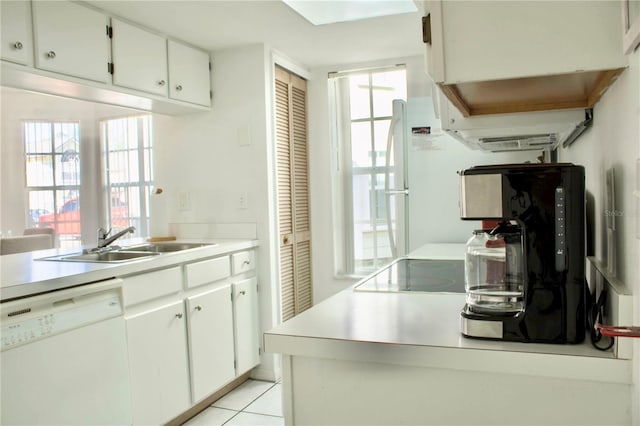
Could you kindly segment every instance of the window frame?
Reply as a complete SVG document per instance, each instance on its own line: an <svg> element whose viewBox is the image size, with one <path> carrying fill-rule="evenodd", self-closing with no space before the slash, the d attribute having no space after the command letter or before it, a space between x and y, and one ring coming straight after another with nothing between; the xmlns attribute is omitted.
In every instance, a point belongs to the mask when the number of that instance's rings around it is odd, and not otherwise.
<svg viewBox="0 0 640 426"><path fill-rule="evenodd" d="M53 221L49 222L52 227L57 230L62 225L76 222L59 221L59 214L70 211L64 209L65 204L74 199L71 198L58 204L59 191L74 191L78 194L75 201L78 207L78 220L77 225L80 229L80 233L71 239L61 238L61 234L56 232L56 240L61 243L71 240L72 244L64 244L65 247L82 246L82 212L80 208L80 203L82 188L81 139L81 120L43 119L22 119L21 123L22 131L22 147L25 178L24 189L26 198L25 223L30 227L39 225L39 223L33 223L31 215L31 192L52 192L52 210ZM77 173L77 183L70 185L57 185L56 179L57 169L56 157L64 157L65 153L56 151L56 138L55 133L57 124L74 125L77 143L76 155L78 160ZM51 185L29 185L28 178L28 168L29 157L46 157L51 157ZM50 129L50 145L48 151L27 152L27 134L29 125L48 125Z"/></svg>
<svg viewBox="0 0 640 426"><path fill-rule="evenodd" d="M108 224L113 227L117 219L113 216L111 190L116 188L124 191L127 208L126 219L129 227L135 219L139 223L136 228L139 237L149 237L151 233L150 204L151 191L154 185L153 160L153 145L152 124L153 118L152 114L135 114L116 118L105 119L99 121L102 158L102 174L106 219ZM112 153L137 151L138 181L119 182L115 184L111 184L109 154ZM137 120L137 135L138 145L136 149L126 148L109 150L108 123L115 121L125 121L127 127L129 120ZM131 188L137 188L138 196L140 203L140 215L135 217L131 216L129 192ZM144 144L144 126L146 126L148 145Z"/></svg>
<svg viewBox="0 0 640 426"><path fill-rule="evenodd" d="M368 122L370 130L370 153L376 153L374 123L381 121L392 121L392 116L375 116L373 79L375 74L404 70L406 83L407 69L405 63L392 66L350 71L329 73L329 90L332 148L334 152L332 169L333 173L334 231L334 258L335 272L338 277L363 277L376 270L379 259L379 251L377 230L388 223L386 219L377 217L371 210L376 209L378 205L376 185L377 177L387 171L385 159L379 159L373 154L371 166L353 167L352 160L351 124L361 122ZM355 220L353 184L355 176L366 176L370 178L369 193L374 196L369 205L370 210L369 219L363 223L370 223L374 232L373 257L374 265L369 268L357 267L355 248L355 227L359 222ZM367 74L369 105L368 117L352 119L350 111L349 89L344 88L349 85L347 78L343 79L339 77L348 77ZM405 95L409 86L405 84Z"/></svg>

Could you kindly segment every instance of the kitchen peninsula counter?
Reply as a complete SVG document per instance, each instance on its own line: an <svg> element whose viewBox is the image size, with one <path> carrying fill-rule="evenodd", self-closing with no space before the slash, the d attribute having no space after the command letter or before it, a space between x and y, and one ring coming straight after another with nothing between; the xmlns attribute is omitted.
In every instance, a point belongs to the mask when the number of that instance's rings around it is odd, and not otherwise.
<svg viewBox="0 0 640 426"><path fill-rule="evenodd" d="M1 279L0 298L2 302L14 299L66 288L115 277L120 277L169 267L188 262L248 249L258 246L258 240L245 239L203 240L186 239L171 242L183 242L213 244L181 251L169 252L141 259L119 263L105 263L37 260L44 257L78 252L79 248L45 250L0 256L0 273ZM119 240L119 245L125 246L143 244L144 239Z"/></svg>
<svg viewBox="0 0 640 426"><path fill-rule="evenodd" d="M466 295L460 293L370 292L348 288L264 334L265 352L283 353L283 375L285 418L287 424L572 424L630 424L632 360L615 358L612 351L598 351L587 341L577 345L532 344L464 338L459 332L459 316Z"/></svg>

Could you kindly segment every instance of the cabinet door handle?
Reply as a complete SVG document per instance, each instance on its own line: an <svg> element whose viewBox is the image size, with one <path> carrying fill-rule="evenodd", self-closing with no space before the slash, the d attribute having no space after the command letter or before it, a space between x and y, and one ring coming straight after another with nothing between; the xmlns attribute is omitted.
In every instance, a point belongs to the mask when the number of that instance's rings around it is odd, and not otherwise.
<svg viewBox="0 0 640 426"><path fill-rule="evenodd" d="M18 41L13 44L14 49L19 50L23 49L23 44L19 41Z"/></svg>
<svg viewBox="0 0 640 426"><path fill-rule="evenodd" d="M160 86L165 86L166 82L165 80L161 80L156 83Z"/></svg>
<svg viewBox="0 0 640 426"><path fill-rule="evenodd" d="M202 307L200 305L196 305L198 306L195 306L195 310L200 311L202 310Z"/></svg>
<svg viewBox="0 0 640 426"><path fill-rule="evenodd" d="M178 319L182 319L183 315L184 314L180 312L178 313L174 316Z"/></svg>
<svg viewBox="0 0 640 426"><path fill-rule="evenodd" d="M56 57L56 53L54 51L50 51L46 53L46 57L52 59Z"/></svg>
<svg viewBox="0 0 640 426"><path fill-rule="evenodd" d="M244 260L242 263L242 265L249 265L252 263L248 260Z"/></svg>
<svg viewBox="0 0 640 426"><path fill-rule="evenodd" d="M243 290L238 293L241 295L245 295L246 293L247 292Z"/></svg>
<svg viewBox="0 0 640 426"><path fill-rule="evenodd" d="M176 88L177 91L182 91L183 87L181 85L177 85Z"/></svg>

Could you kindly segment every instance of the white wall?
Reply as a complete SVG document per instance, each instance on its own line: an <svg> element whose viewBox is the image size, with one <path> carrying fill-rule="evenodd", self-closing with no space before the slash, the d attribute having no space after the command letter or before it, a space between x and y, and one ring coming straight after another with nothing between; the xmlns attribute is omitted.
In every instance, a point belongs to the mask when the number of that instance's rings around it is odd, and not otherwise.
<svg viewBox="0 0 640 426"><path fill-rule="evenodd" d="M28 224L26 215L28 202L27 198L22 128L22 120L59 120L78 121L80 126L81 181L81 212L83 244L95 244L96 229L101 226L106 226L101 215L104 203L100 192L95 190L101 186L99 120L141 113L140 112L123 108L11 89L2 88L1 95L0 172L1 181L0 192L1 205L0 214L0 229L5 235L10 229L14 235L20 235Z"/></svg>
<svg viewBox="0 0 640 426"><path fill-rule="evenodd" d="M640 157L640 49L630 56L630 66L608 90L594 109L594 126L569 148L561 150L560 159L585 166L587 192L593 197L587 197L593 200L595 244L595 256L600 260L607 262L607 251L605 198L604 183L606 170L613 166L615 174L616 208L621 216L616 217L617 238L616 243L617 259L617 276L624 282L634 295L634 325L640 325L640 200L634 196L634 191L638 190L636 162ZM640 424L640 344L636 340L634 350L634 373L635 393L632 398L634 402L634 424Z"/></svg>
<svg viewBox="0 0 640 426"><path fill-rule="evenodd" d="M278 322L278 290L271 259L273 255L271 232L270 193L271 183L270 160L272 154L271 139L271 100L272 96L271 55L265 45L253 45L248 47L212 52L212 86L214 91L211 111L180 117L154 116L154 148L157 185L164 190L162 194L154 197L152 230L155 235L167 234L166 223L256 223L260 246L258 250L258 271L260 279L261 328L266 331ZM265 378L273 378L275 368L272 355L264 356L257 376ZM187 194L191 207L187 210L179 210L178 199L180 193ZM247 195L247 208L240 208L239 199L241 194Z"/></svg>

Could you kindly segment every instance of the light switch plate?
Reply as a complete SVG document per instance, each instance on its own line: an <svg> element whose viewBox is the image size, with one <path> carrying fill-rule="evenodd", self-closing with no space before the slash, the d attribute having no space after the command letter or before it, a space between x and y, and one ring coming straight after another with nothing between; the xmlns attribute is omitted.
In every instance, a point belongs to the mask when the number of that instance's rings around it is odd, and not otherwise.
<svg viewBox="0 0 640 426"><path fill-rule="evenodd" d="M185 211L190 210L191 206L190 205L190 194L187 192L181 192L179 193L178 194L178 205L177 207L179 211Z"/></svg>
<svg viewBox="0 0 640 426"><path fill-rule="evenodd" d="M248 207L248 196L247 192L240 192L238 198L238 208L243 209L247 209Z"/></svg>

